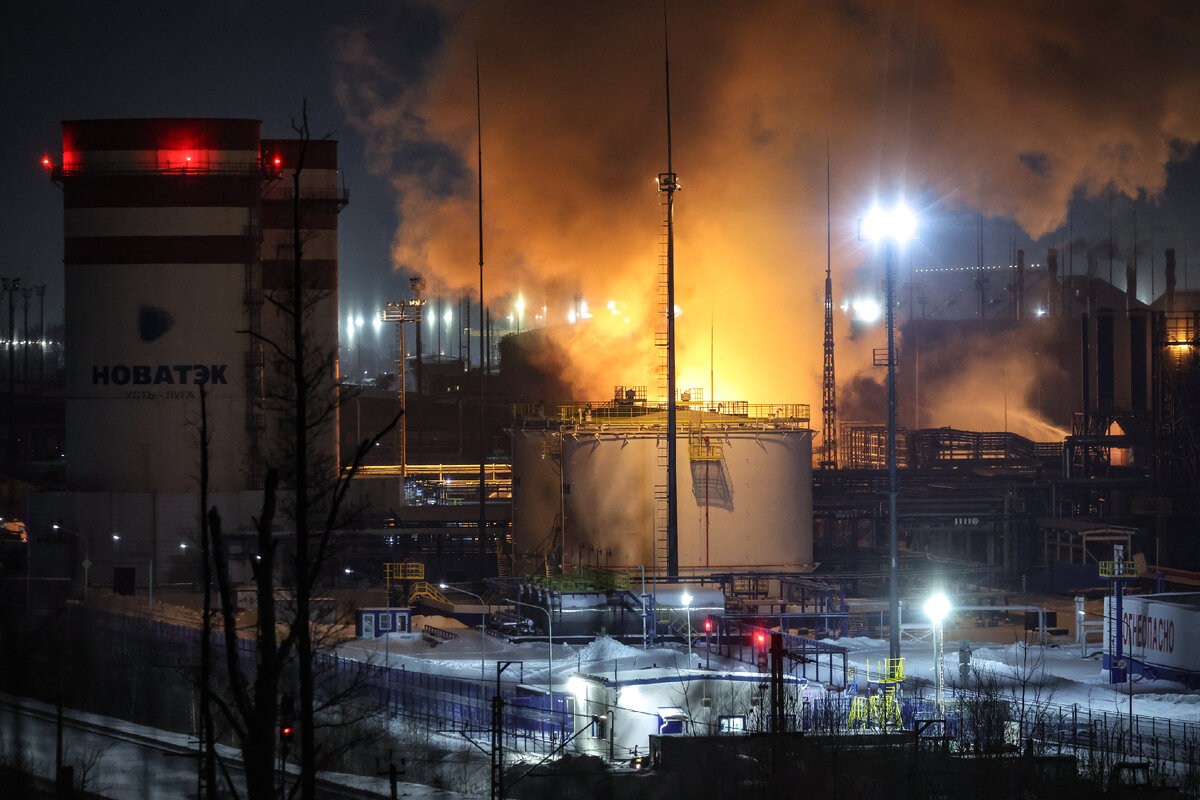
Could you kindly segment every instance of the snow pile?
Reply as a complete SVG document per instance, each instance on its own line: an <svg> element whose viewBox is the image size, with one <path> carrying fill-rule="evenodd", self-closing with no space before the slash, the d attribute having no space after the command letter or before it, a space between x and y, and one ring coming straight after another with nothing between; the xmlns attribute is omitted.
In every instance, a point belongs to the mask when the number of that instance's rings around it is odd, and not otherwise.
<svg viewBox="0 0 1200 800"><path fill-rule="evenodd" d="M411 624L412 630L420 632L426 624L445 630L465 629L469 627L455 618L438 615L416 615L412 617Z"/></svg>
<svg viewBox="0 0 1200 800"><path fill-rule="evenodd" d="M827 638L820 641L824 644L840 647L851 652L872 649L878 649L881 641L865 637L843 637L836 639Z"/></svg>
<svg viewBox="0 0 1200 800"><path fill-rule="evenodd" d="M595 639L590 643L579 650L578 656L581 661L586 662L618 659L635 658L643 653L642 649L635 648L624 644L608 636L603 636Z"/></svg>

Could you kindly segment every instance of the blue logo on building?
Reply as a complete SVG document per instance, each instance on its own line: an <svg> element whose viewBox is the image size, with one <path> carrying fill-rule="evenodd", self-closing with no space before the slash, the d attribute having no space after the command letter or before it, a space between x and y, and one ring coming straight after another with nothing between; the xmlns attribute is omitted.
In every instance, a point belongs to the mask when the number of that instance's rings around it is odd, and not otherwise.
<svg viewBox="0 0 1200 800"><path fill-rule="evenodd" d="M173 327L174 319L168 312L163 309L148 305L143 305L139 307L138 322L138 333L143 342L152 342L163 336Z"/></svg>

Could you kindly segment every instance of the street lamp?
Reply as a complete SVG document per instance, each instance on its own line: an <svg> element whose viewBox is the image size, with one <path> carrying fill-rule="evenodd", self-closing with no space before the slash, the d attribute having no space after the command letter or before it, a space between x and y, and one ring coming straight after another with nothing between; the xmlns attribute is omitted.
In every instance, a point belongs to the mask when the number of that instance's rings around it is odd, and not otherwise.
<svg viewBox="0 0 1200 800"><path fill-rule="evenodd" d="M943 622L950 610L950 602L944 593L939 592L929 597L924 606L925 612L932 624L934 655L935 695L939 719L944 719L944 677L943 673L944 647Z"/></svg>
<svg viewBox="0 0 1200 800"><path fill-rule="evenodd" d="M484 651L486 648L486 624L487 616L490 611L490 605L480 595L455 585L443 582L438 585L443 591L451 589L471 596L478 599L484 610L481 614L481 672L484 667Z"/></svg>
<svg viewBox="0 0 1200 800"><path fill-rule="evenodd" d="M518 608L523 606L535 609L546 614L548 622L548 689L551 702L553 701L553 658L552 654L553 650L552 615L548 609L511 599L506 599L505 602L511 603L517 606Z"/></svg>
<svg viewBox="0 0 1200 800"><path fill-rule="evenodd" d="M885 210L875 206L860 222L860 236L883 245L886 277L886 303L888 391L889 555L889 612L890 620L889 659L900 658L900 626L897 518L896 398L895 297L894 280L896 248L917 235L917 217L901 202L893 209Z"/></svg>
<svg viewBox="0 0 1200 800"><path fill-rule="evenodd" d="M690 607L693 597L685 591L682 595L681 598L685 611L687 628L688 667L690 669L692 664L691 660L692 656L692 630L690 622Z"/></svg>
<svg viewBox="0 0 1200 800"><path fill-rule="evenodd" d="M89 579L88 581L88 574L91 564L89 552L90 552L89 540L79 532L68 529L56 523L51 526L53 530L65 532L78 538L83 542L84 548L84 559L82 563L84 570L84 586L83 593L85 605L87 601Z"/></svg>

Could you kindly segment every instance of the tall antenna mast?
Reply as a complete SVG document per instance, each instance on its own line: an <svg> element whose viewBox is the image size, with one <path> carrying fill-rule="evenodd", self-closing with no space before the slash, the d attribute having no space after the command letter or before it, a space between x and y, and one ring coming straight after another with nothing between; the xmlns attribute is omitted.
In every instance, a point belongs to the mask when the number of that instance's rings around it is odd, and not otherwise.
<svg viewBox="0 0 1200 800"><path fill-rule="evenodd" d="M666 439L667 455L666 486L667 500L667 572L670 579L678 578L679 570L676 429L677 418L675 398L676 394L674 264L673 196L678 189L676 176L673 170L670 100L669 45L667 18L667 5L665 0L663 6L664 26L664 57L666 92L667 171L658 176L659 192L665 195L666 213L666 300L667 396L667 434Z"/></svg>
<svg viewBox="0 0 1200 800"><path fill-rule="evenodd" d="M481 100L479 57L476 50L477 138L478 217L478 252L480 315L479 416L479 535L480 548L486 547L486 461L487 455L485 417L485 383L486 373L484 277L482 163ZM498 573L503 562L503 543L497 538L496 546Z"/></svg>
<svg viewBox="0 0 1200 800"><path fill-rule="evenodd" d="M829 144L827 140L827 264L825 282L825 309L823 387L823 457L820 463L820 469L837 469L836 409L836 392L834 358L833 315L833 306L831 272L831 177Z"/></svg>

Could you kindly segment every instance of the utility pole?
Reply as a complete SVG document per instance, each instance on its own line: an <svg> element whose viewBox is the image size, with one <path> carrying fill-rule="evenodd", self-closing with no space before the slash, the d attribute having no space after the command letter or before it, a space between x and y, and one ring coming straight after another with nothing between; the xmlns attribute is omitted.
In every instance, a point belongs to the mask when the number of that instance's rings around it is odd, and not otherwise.
<svg viewBox="0 0 1200 800"><path fill-rule="evenodd" d="M478 223L478 248L480 323L479 338L480 348L479 381L479 537L480 547L486 547L486 464L487 458L485 412L485 382L486 378L485 335L484 266L483 213L481 101L480 75L478 53L476 53L477 131ZM497 563L498 573L503 575L500 566L503 559L503 540L498 536L496 542ZM465 317L464 324L469 320L469 303Z"/></svg>
<svg viewBox="0 0 1200 800"><path fill-rule="evenodd" d="M23 375L24 393L28 396L29 390L29 347L30 343L29 332L29 300L34 290L30 287L24 287L22 290L23 304L23 326L24 326L22 351L23 361Z"/></svg>
<svg viewBox="0 0 1200 800"><path fill-rule="evenodd" d="M38 386L41 387L44 383L45 345L44 304L44 298L46 286L44 284L34 286L35 293L39 300L39 320L38 351L39 355Z"/></svg>
<svg viewBox="0 0 1200 800"><path fill-rule="evenodd" d="M7 440L4 454L7 460L14 459L16 454L15 442L14 411L14 388L15 354L14 347L15 325L14 314L16 292L20 290L20 278L3 278L0 284L8 295L8 333L7 337L8 365L7 429Z"/></svg>
<svg viewBox="0 0 1200 800"><path fill-rule="evenodd" d="M501 674L507 667L518 662L508 661L497 661L496 668L496 689L492 701L491 748L490 752L491 766L491 800L503 800L504 795L503 726L503 701L501 693Z"/></svg>

